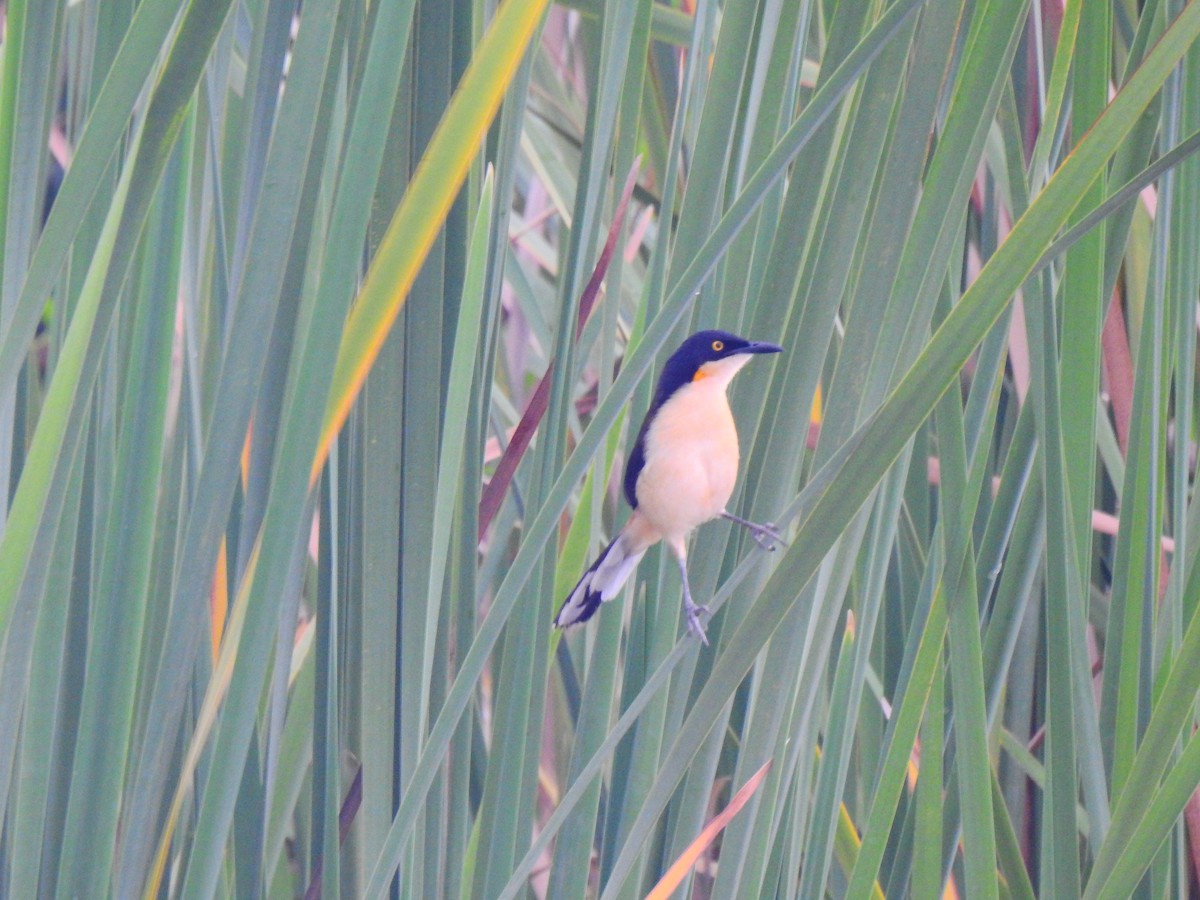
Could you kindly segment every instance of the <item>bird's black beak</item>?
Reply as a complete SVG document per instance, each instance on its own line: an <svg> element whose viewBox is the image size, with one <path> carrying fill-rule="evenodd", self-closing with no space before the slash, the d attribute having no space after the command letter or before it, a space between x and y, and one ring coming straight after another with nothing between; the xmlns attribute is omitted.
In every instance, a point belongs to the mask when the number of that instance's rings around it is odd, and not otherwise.
<svg viewBox="0 0 1200 900"><path fill-rule="evenodd" d="M773 343L752 341L740 352L752 354L764 354L777 353L782 351L782 347Z"/></svg>

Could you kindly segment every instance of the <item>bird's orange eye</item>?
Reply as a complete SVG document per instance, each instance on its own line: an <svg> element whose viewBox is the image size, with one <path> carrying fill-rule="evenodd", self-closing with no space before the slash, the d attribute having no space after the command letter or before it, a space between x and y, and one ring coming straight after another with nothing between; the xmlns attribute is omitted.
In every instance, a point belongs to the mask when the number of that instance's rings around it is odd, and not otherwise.
<svg viewBox="0 0 1200 900"><path fill-rule="evenodd" d="M723 350L725 346L722 340L714 340L711 346L713 350L719 352Z"/></svg>

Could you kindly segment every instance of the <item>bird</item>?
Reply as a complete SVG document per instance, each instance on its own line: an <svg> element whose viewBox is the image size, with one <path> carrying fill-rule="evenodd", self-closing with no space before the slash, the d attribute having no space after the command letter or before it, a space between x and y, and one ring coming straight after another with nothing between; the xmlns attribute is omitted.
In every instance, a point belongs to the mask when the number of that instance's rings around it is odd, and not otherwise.
<svg viewBox="0 0 1200 900"><path fill-rule="evenodd" d="M760 547L770 551L783 540L773 524L757 524L732 514L725 508L737 479L739 458L738 436L726 391L735 374L756 355L778 353L783 349L774 343L751 341L723 330L702 330L685 339L664 364L652 401L627 458L622 491L633 513L568 595L553 621L558 629L580 624L593 617L601 604L615 597L649 548L662 539L677 560L682 582L682 604L689 631L707 646L708 642L700 616L710 612L693 601L688 580L686 544L689 535L701 524L720 517L745 528Z"/></svg>

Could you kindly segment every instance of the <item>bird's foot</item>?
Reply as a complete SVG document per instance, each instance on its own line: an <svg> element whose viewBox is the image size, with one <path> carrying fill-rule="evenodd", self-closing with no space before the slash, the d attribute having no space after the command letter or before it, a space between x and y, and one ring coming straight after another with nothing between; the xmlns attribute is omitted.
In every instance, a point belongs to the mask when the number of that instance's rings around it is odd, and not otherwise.
<svg viewBox="0 0 1200 900"><path fill-rule="evenodd" d="M759 524L724 511L722 517L745 528L759 547L767 551L773 551L785 543L782 534L773 523Z"/></svg>
<svg viewBox="0 0 1200 900"><path fill-rule="evenodd" d="M685 601L684 610L688 626L688 630L706 646L709 646L704 627L699 619L700 615L709 616L710 612L706 606L700 605Z"/></svg>
<svg viewBox="0 0 1200 900"><path fill-rule="evenodd" d="M785 543L781 533L773 523L753 523L747 528L751 536L761 549L772 552Z"/></svg>

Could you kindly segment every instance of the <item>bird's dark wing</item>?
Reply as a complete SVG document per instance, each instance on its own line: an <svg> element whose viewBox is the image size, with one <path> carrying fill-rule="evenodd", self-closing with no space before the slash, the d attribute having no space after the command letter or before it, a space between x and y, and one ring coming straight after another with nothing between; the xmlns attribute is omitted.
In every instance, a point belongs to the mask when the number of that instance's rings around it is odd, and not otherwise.
<svg viewBox="0 0 1200 900"><path fill-rule="evenodd" d="M695 371L694 361L680 358L677 352L669 359L660 376L653 399L638 432L629 454L624 475L623 486L626 500L634 510L638 507L636 488L638 478L645 464L645 439L650 425L665 402L679 389L691 381Z"/></svg>
<svg viewBox="0 0 1200 900"><path fill-rule="evenodd" d="M645 464L645 439L649 425L657 411L658 404L653 404L645 416L629 454L624 474L623 486L626 499L632 509L636 509L638 505L636 490L637 481Z"/></svg>

